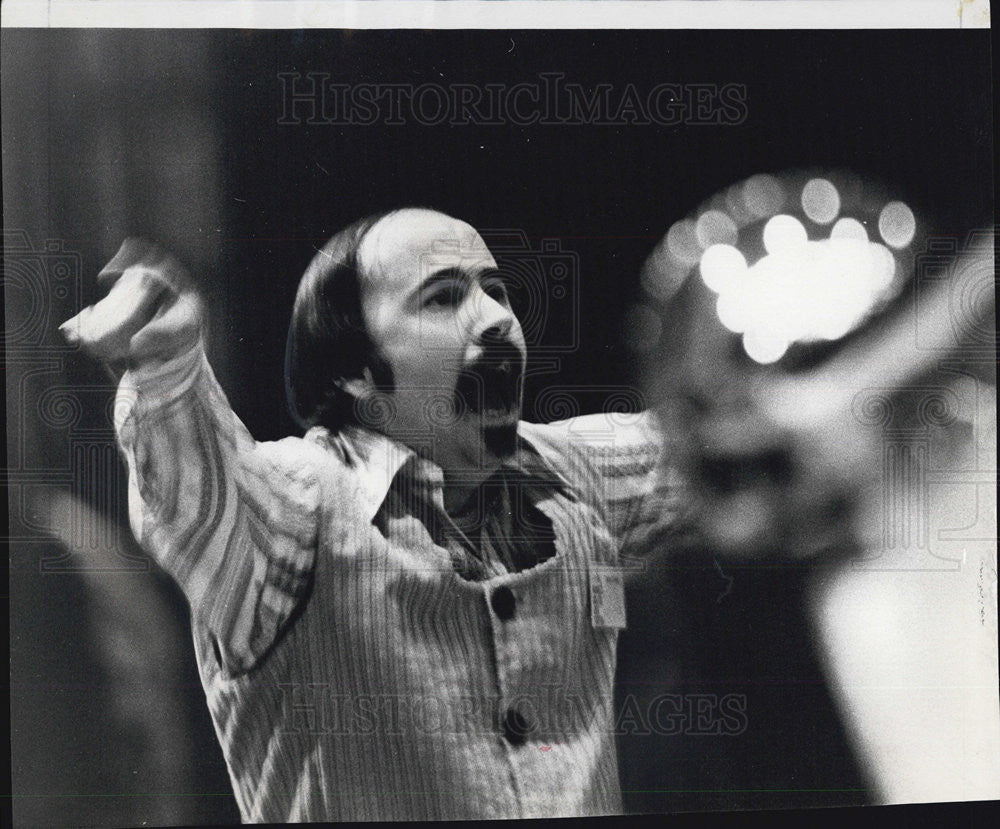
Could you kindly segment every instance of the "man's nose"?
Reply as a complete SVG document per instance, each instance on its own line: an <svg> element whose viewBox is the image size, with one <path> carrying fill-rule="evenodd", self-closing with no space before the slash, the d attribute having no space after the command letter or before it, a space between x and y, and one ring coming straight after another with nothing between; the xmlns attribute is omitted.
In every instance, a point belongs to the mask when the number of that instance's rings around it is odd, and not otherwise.
<svg viewBox="0 0 1000 829"><path fill-rule="evenodd" d="M486 347L508 343L510 333L513 323L512 319L505 319L497 322L482 330L477 337L477 343L482 346Z"/></svg>
<svg viewBox="0 0 1000 829"><path fill-rule="evenodd" d="M484 346L507 342L515 321L512 310L486 294L481 294L477 317L474 324L474 338L477 343Z"/></svg>

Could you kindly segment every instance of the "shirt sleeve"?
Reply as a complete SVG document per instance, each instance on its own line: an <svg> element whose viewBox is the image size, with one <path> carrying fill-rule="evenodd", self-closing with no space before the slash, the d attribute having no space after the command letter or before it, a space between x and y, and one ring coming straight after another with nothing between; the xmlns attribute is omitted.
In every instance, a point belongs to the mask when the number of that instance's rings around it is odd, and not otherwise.
<svg viewBox="0 0 1000 829"><path fill-rule="evenodd" d="M687 490L673 460L673 456L656 416L651 410L637 414L592 414L550 424L562 432L574 450L582 455L591 474L590 486L596 488L596 499L603 504L607 524L622 560L627 564L629 559L642 559L650 555L672 535L683 530Z"/></svg>
<svg viewBox="0 0 1000 829"><path fill-rule="evenodd" d="M217 643L222 667L235 674L251 669L270 648L309 590L316 553L320 495L314 446L294 437L271 443L256 443L231 409L200 344L165 362L139 366L124 374L116 402L116 427L129 472L129 514L133 531L144 548L175 579L190 603L193 621L207 629Z"/></svg>

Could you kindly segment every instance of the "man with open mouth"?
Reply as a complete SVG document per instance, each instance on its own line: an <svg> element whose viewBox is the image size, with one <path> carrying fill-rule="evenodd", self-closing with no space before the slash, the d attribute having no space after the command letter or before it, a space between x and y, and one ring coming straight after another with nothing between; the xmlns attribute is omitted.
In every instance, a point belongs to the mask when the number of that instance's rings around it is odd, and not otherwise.
<svg viewBox="0 0 1000 829"><path fill-rule="evenodd" d="M612 707L616 641L625 616L620 552L656 497L658 521L671 521L655 470L661 443L649 416L615 417L612 443L588 448L582 423L535 425L520 421L527 347L495 260L473 227L433 210L408 208L363 219L332 237L301 279L289 332L286 371L290 406L307 434L268 443L255 442L233 413L204 355L201 304L177 261L151 243L129 239L98 278L111 285L108 296L63 326L66 336L125 373L121 381L117 429L130 474L130 516L139 541L177 581L190 603L200 673L243 817L247 821L488 818L607 814L621 811Z"/></svg>
<svg viewBox="0 0 1000 829"><path fill-rule="evenodd" d="M485 446L494 456L503 457L510 455L514 450L513 438L520 415L521 401L521 384L523 376L523 356L512 343L497 342L496 346L488 345L483 355L473 364L463 368L458 378L455 391L456 399L455 410L467 412L481 419Z"/></svg>

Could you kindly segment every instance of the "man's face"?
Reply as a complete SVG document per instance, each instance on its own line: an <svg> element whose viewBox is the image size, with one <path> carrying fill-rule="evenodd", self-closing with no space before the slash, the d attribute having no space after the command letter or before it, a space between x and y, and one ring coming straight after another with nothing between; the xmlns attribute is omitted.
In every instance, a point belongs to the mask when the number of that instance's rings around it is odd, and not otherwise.
<svg viewBox="0 0 1000 829"><path fill-rule="evenodd" d="M520 411L526 349L520 325L513 313L495 261L479 234L470 225L433 211L409 209L382 220L366 235L360 249L362 311L372 342L392 371L394 387L387 404L391 413L381 424L382 431L426 454L434 454L440 463L479 468L512 453Z"/></svg>

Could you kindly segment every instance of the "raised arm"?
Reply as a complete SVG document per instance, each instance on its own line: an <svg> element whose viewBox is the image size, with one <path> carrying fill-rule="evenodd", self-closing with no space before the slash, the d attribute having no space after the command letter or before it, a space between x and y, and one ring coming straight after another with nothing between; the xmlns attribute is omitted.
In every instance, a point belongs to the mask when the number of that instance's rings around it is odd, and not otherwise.
<svg viewBox="0 0 1000 829"><path fill-rule="evenodd" d="M248 670L268 651L307 592L315 558L320 498L315 447L293 437L274 443L256 443L231 409L205 357L202 341L203 306L181 265L154 243L129 238L97 278L110 289L106 297L60 327L64 335L122 375L115 409L118 438L129 468L129 511L132 529L140 543L177 582L190 602L193 620L212 636L223 668L233 674Z"/></svg>

